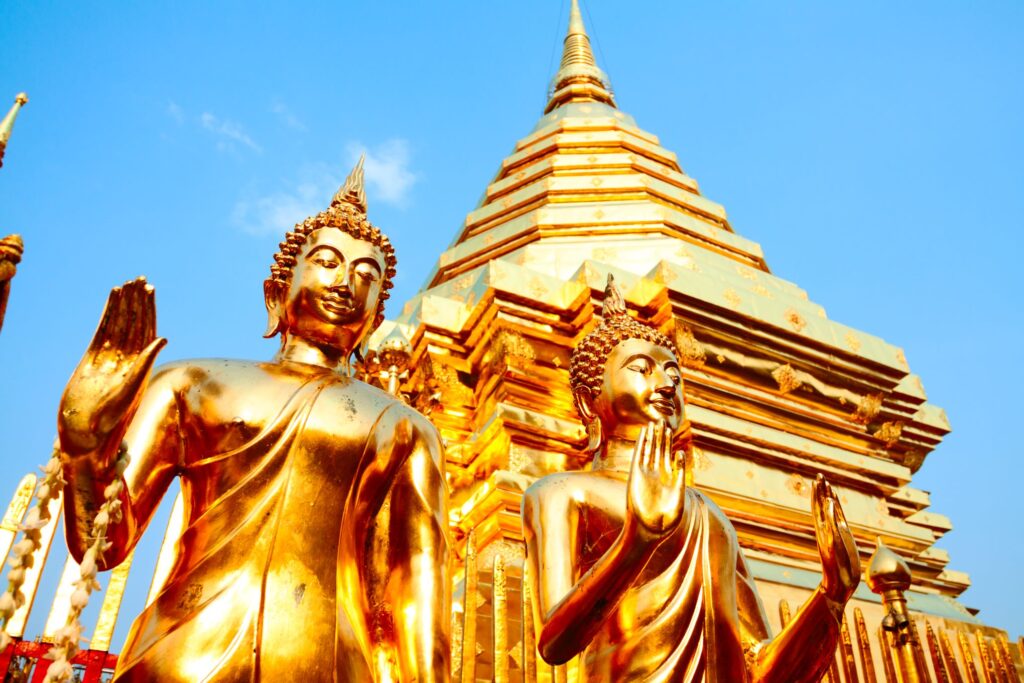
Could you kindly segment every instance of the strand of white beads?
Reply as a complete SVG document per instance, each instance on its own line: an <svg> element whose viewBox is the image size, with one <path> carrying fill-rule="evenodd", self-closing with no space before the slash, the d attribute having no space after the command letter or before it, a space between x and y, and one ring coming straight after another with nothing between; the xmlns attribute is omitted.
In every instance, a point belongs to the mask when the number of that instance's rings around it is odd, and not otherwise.
<svg viewBox="0 0 1024 683"><path fill-rule="evenodd" d="M70 598L71 606L65 626L55 634L55 643L46 657L54 660L47 670L45 683L62 683L71 679L73 672L71 661L78 651L83 631L80 616L86 606L93 591L101 589L96 577L98 572L97 563L103 559L103 553L111 547L106 539L108 526L121 521L122 515L120 498L124 488L123 475L130 460L126 443L122 442L114 466L114 479L104 490L105 500L92 523L92 543L86 551L80 564L80 579L75 582L75 590Z"/></svg>
<svg viewBox="0 0 1024 683"><path fill-rule="evenodd" d="M7 632L8 623L16 612L25 602L25 596L21 589L26 577L26 571L34 566L36 553L42 545L41 531L51 519L49 508L52 501L59 496L65 484L58 452L55 448L51 459L41 468L44 475L37 487L34 496L35 504L30 509L19 527L23 534L22 539L12 547L8 563L11 568L8 574L8 588L0 597L0 617L4 625L0 628L0 651L4 650L13 640Z"/></svg>

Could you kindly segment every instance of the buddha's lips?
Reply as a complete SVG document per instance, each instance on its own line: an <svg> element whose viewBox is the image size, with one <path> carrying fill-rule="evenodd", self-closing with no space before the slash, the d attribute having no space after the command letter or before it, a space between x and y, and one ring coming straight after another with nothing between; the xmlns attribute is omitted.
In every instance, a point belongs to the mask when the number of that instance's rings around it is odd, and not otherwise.
<svg viewBox="0 0 1024 683"><path fill-rule="evenodd" d="M324 307L329 310L336 313L345 313L350 312L353 308L353 304L351 298L345 297L328 296L330 297L323 297L321 301Z"/></svg>
<svg viewBox="0 0 1024 683"><path fill-rule="evenodd" d="M656 399L649 401L658 411L668 415L675 414L677 410L674 402L666 399Z"/></svg>

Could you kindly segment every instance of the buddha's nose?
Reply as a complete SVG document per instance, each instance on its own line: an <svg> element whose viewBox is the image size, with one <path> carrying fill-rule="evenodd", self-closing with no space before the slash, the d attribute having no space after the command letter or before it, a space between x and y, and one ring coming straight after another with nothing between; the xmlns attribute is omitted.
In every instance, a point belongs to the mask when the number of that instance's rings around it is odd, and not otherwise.
<svg viewBox="0 0 1024 683"><path fill-rule="evenodd" d="M336 289L348 291L350 288L350 279L351 281L350 273L345 268L339 268L334 281L332 287Z"/></svg>
<svg viewBox="0 0 1024 683"><path fill-rule="evenodd" d="M666 370L660 367L656 367L653 374L653 379L655 383L655 390L659 393L671 396L675 393L675 384L672 378Z"/></svg>

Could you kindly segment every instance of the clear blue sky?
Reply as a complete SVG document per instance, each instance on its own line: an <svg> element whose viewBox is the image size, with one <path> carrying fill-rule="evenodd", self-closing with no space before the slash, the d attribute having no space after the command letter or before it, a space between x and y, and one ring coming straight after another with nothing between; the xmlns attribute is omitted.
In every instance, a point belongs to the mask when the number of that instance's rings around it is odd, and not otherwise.
<svg viewBox="0 0 1024 683"><path fill-rule="evenodd" d="M143 273L156 285L160 333L171 340L161 360L201 356L268 358L275 344L261 339L264 322L261 285L278 242L291 223L324 206L359 149L367 149L374 164L369 193L371 220L387 229L399 253L399 277L393 300L398 305L414 293L517 139L527 133L541 114L566 24L566 0L522 0L512 3L159 3L4 2L0 7L0 107L24 89L32 98L20 117L0 175L0 233L21 232L27 244L0 339L1 498L48 455L59 393L90 338L109 287ZM674 152L708 197L725 204L736 232L761 243L773 272L805 288L832 318L900 345L934 403L946 408L954 430L914 479L956 528L938 543L975 582L962 599L991 624L1024 634L1021 527L1024 468L1016 427L1021 423L1022 247L1024 128L1024 3L648 3L641 12L631 3L591 0L584 10L600 63L612 79L619 105ZM136 576L126 610L134 613L147 587Z"/></svg>

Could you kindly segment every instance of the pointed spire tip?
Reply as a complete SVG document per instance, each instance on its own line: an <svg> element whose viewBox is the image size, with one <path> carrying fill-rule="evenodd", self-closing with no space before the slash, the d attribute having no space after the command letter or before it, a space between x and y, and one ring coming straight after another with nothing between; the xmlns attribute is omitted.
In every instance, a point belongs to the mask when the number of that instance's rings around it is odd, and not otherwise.
<svg viewBox="0 0 1024 683"><path fill-rule="evenodd" d="M562 57L559 69L551 83L552 96L545 110L546 113L568 102L577 101L594 101L615 106L609 81L605 74L597 65L583 21L579 0L571 0L568 30L564 40Z"/></svg>

